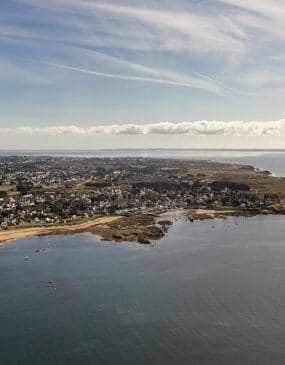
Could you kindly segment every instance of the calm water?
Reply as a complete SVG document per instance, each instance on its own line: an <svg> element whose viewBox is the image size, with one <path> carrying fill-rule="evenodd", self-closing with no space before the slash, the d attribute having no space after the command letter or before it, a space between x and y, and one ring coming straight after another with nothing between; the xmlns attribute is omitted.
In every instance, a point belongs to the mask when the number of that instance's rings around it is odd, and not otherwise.
<svg viewBox="0 0 285 365"><path fill-rule="evenodd" d="M155 247L127 244L106 243L89 234L35 238L19 240L0 247L0 363L4 365L22 365L139 364L248 365L285 364L285 263L284 216L250 217L189 223L181 219L176 222L165 239L155 243ZM36 253L37 248L48 248L47 251ZM25 261L25 256L29 256L31 260Z"/></svg>
<svg viewBox="0 0 285 365"><path fill-rule="evenodd" d="M0 156L15 155L43 155L81 157L139 157L162 158L193 159L208 159L223 162L247 164L267 170L268 170L278 176L285 176L285 150L278 150L274 151L270 150L211 150L179 149L106 149L104 150L78 150L74 151L70 150L28 151L8 151L0 150Z"/></svg>

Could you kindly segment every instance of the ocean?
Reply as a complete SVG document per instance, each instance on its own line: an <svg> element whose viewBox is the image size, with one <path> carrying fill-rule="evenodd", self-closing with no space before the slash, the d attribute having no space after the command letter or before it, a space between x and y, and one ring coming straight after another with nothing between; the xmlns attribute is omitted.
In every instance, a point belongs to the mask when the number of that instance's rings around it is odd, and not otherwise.
<svg viewBox="0 0 285 365"><path fill-rule="evenodd" d="M267 170L268 170L277 176L285 177L285 150L249 150L201 149L202 150L196 149L102 149L100 150L9 150L0 150L0 156L20 156L31 155L40 156L49 155L47 156L84 157L88 158L93 157L138 157L184 159L203 159L212 160L220 162L247 164Z"/></svg>
<svg viewBox="0 0 285 365"><path fill-rule="evenodd" d="M282 365L285 361L285 247L284 234L285 216L259 216L250 218L236 217L191 223L183 218L172 217L173 225L164 239L154 242L154 247L136 244L104 242L89 233L21 239L0 246L0 364L7 365L110 365L156 364L227 365ZM259 151L134 150L107 150L101 151L8 151L5 155L23 155L28 154L97 157L135 156L169 158L195 158L248 164L269 170L279 176L285 176L285 152Z"/></svg>
<svg viewBox="0 0 285 365"><path fill-rule="evenodd" d="M231 365L257 364L262 365L280 365L285 363L285 267L284 216L259 216L250 218L231 218L191 223L183 218L173 218L174 224L165 238L154 243L154 247L135 244L104 242L88 233L23 239L0 246L0 356L2 365L83 365L87 364L114 365L152 364Z"/></svg>

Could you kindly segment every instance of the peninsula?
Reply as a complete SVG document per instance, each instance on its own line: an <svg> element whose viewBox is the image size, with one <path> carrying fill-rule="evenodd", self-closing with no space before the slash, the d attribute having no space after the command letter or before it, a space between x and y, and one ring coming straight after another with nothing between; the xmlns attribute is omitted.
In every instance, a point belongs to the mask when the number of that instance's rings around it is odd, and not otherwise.
<svg viewBox="0 0 285 365"><path fill-rule="evenodd" d="M0 242L37 235L62 234L88 231L98 235L107 240L124 241L137 241L141 243L149 243L153 240L163 238L172 222L164 217L175 213L186 215L190 221L232 215L285 214L285 178L271 176L270 172L245 165L219 163L210 161L136 158L81 158L38 156L13 157L0 157Z"/></svg>

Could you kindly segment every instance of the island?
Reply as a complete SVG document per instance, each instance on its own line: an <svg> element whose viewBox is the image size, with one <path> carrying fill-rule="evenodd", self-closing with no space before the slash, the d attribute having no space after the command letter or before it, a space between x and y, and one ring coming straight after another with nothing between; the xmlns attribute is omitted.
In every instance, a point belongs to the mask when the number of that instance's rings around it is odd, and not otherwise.
<svg viewBox="0 0 285 365"><path fill-rule="evenodd" d="M136 242L148 244L163 237L173 222L167 218L174 214L183 215L191 222L201 219L223 218L227 216L249 216L261 214L285 214L285 178L272 176L270 172L246 165L222 163L208 160L189 160L142 158L97 158L34 156L8 156L0 158L0 242L6 242L13 239L41 235L76 233L87 231L100 236L104 240Z"/></svg>

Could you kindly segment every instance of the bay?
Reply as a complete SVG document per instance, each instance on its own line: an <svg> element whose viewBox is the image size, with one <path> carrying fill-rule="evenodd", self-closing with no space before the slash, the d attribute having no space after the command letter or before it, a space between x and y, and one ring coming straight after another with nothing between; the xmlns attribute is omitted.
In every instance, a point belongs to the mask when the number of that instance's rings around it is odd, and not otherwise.
<svg viewBox="0 0 285 365"><path fill-rule="evenodd" d="M285 265L284 216L260 216L249 218L234 218L190 223L182 218L173 218L174 225L164 239L155 242L154 247L135 244L104 242L88 233L62 236L38 237L11 242L0 247L0 348L1 364L9 365L118 364L220 364L261 364L283 364L285 360Z"/></svg>

